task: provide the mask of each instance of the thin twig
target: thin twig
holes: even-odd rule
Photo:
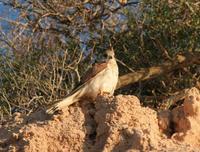
[[[136,71],[134,70],[130,67],[127,65],[122,61],[116,58],[117,63],[118,62],[125,67],[126,67],[129,71],[134,72]]]

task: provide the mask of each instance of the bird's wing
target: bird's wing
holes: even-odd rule
[[[104,63],[95,63],[93,67],[88,70],[84,76],[83,78],[82,76],[81,82],[84,83],[88,81],[92,78],[94,77],[100,72],[106,68],[107,68],[107,62],[102,62]]]
[[[51,114],[58,110],[59,109],[63,106],[71,104],[77,101],[71,101],[74,100],[74,96],[75,97],[79,99],[80,93],[83,88],[84,90],[84,88],[88,83],[90,81],[94,79],[95,79],[98,74],[99,73],[104,71],[107,67],[107,63],[99,63],[101,64],[96,64],[89,70],[88,71],[85,78],[82,80],[82,84],[81,84],[78,86],[69,94],[61,101],[57,101],[57,102],[52,105],[54,106],[49,106],[51,107],[47,109],[47,113]],[[67,99],[71,98],[70,99],[70,100]]]
[[[66,97],[70,96],[76,92],[78,90],[85,86],[86,83],[87,85],[87,82],[91,80],[100,72],[107,68],[107,62],[102,62],[104,63],[96,63],[92,66],[94,67],[91,67],[81,79],[81,82],[69,93]]]

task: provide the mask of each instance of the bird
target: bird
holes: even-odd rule
[[[111,48],[107,50],[105,56],[104,54],[105,59],[103,62],[99,63],[95,63],[86,73],[82,78],[81,80],[82,80],[79,86],[72,91],[67,97],[60,101],[54,104],[49,108],[45,111],[49,114],[53,114],[57,111],[58,111],[62,110],[74,103],[86,98],[89,99],[95,100],[98,95],[109,94],[109,95],[113,95],[118,82],[118,74],[119,76],[118,66],[115,58],[115,54],[113,48]]]

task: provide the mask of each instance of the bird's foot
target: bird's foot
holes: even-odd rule
[[[99,96],[111,96],[110,92],[100,91],[98,95]]]

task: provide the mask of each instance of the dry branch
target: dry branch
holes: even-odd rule
[[[117,84],[117,89],[121,88],[130,84],[132,84],[141,81],[148,80],[173,71],[177,69],[189,66],[192,64],[200,64],[200,52],[193,52],[195,53],[185,54],[177,54],[173,61],[164,62],[162,65],[158,66],[151,67],[149,68],[145,68],[138,71],[129,73],[119,77],[118,86]]]

